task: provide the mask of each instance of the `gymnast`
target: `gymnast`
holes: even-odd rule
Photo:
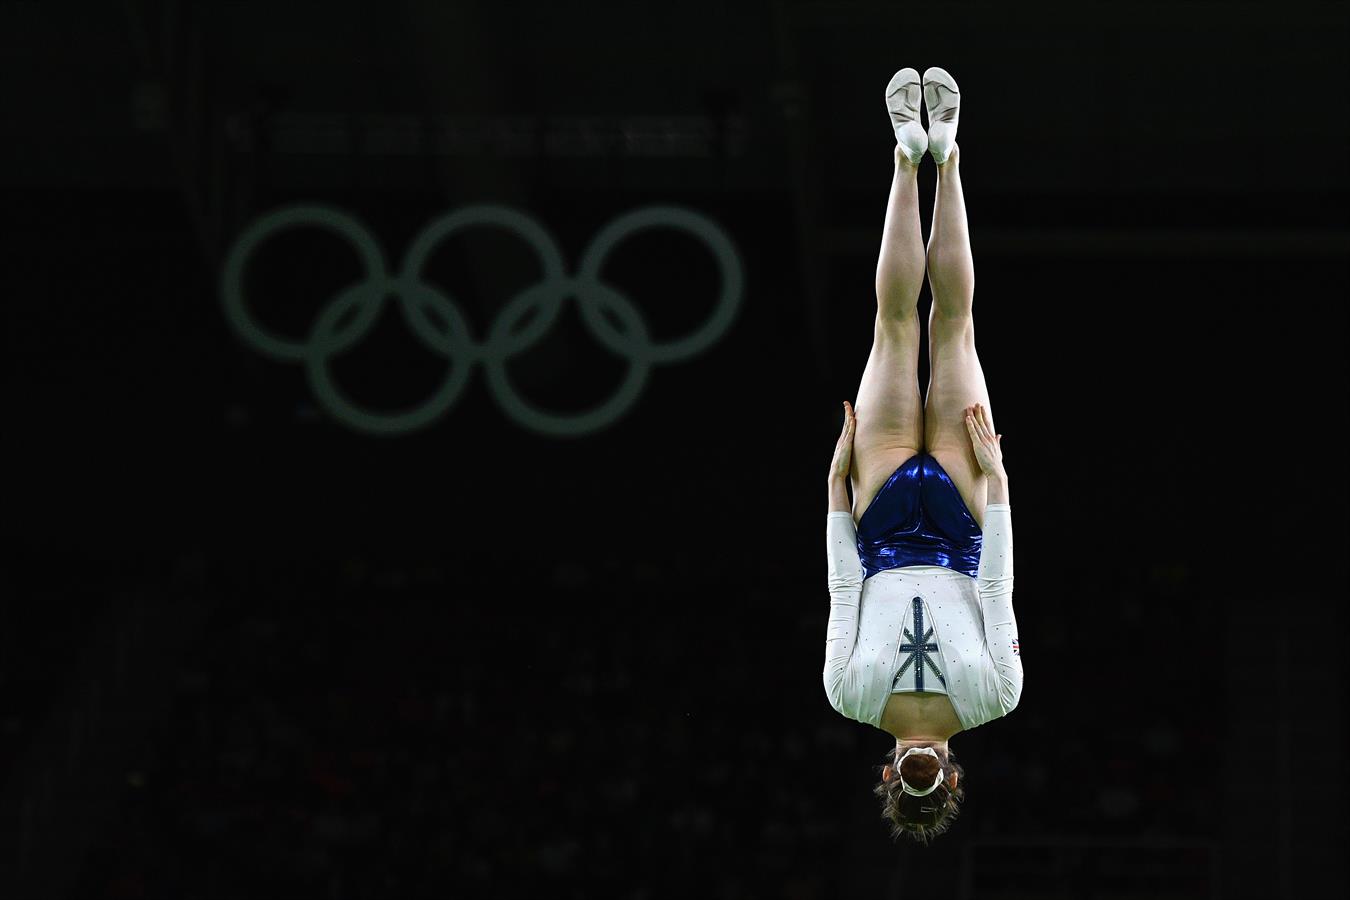
[[[974,273],[955,142],[961,93],[950,74],[935,66],[920,76],[912,67],[899,70],[886,87],[886,100],[897,142],[875,285],[878,305],[872,345],[856,397],[856,409],[844,401],[844,421],[828,477],[827,547],[830,606],[822,683],[835,711],[893,735],[875,790],[896,841],[903,835],[925,844],[949,828],[964,796],[963,772],[948,744],[952,736],[1009,713],[1019,702],[1023,678],[1012,599],[1013,565],[1008,481],[973,335]],[[925,249],[918,210],[917,169],[926,151],[937,163],[937,187],[930,238]],[[917,378],[920,332],[918,301],[926,271],[932,297],[928,326],[930,376],[925,399],[921,402]],[[927,108],[928,129],[919,124],[920,99]]]

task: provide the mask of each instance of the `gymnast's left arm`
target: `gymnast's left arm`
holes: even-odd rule
[[[1006,502],[988,502],[985,509],[982,546],[977,578],[977,586],[984,623],[986,643],[999,678],[999,704],[1004,714],[1016,707],[1022,690],[1023,672],[1018,641],[1018,630],[1012,601],[1013,587],[1013,548],[1010,505]],[[990,494],[995,493],[991,480]]]
[[[977,583],[987,646],[999,679],[999,705],[1004,715],[1016,707],[1022,690],[1023,676],[1016,620],[1012,604],[1013,582],[1013,546],[1008,481],[1001,458],[1001,435],[993,432],[987,411],[980,403],[967,411],[967,424],[976,458],[988,480],[987,501],[984,514],[982,544]]]

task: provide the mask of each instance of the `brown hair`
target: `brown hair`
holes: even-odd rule
[[[965,773],[950,750],[936,749],[940,760],[927,755],[910,754],[903,762],[899,775],[912,787],[925,786],[934,782],[940,765],[944,773],[944,779],[933,792],[925,796],[916,796],[904,792],[900,777],[894,774],[894,762],[901,754],[898,747],[888,751],[882,769],[891,768],[893,773],[888,780],[884,779],[875,786],[873,793],[882,800],[882,815],[891,821],[891,837],[897,841],[903,835],[925,845],[948,829],[959,813],[959,806],[964,797]],[[953,771],[959,776],[955,790],[951,789],[950,780]]]

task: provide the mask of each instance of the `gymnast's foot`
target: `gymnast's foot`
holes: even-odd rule
[[[913,165],[918,165],[928,144],[928,138],[919,120],[919,109],[922,93],[920,77],[914,68],[904,68],[895,73],[886,88],[885,99],[901,154]]]
[[[955,145],[959,113],[960,93],[956,82],[949,73],[938,67],[931,67],[923,74],[923,94],[929,122],[927,137],[928,150],[939,165],[945,164]]]

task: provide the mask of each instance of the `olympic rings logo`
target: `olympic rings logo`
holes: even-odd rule
[[[397,272],[389,275],[377,238],[353,215],[318,205],[292,205],[265,214],[245,228],[228,249],[219,286],[227,319],[240,338],[258,352],[277,360],[302,363],[315,398],[326,411],[351,428],[378,434],[403,434],[423,428],[449,409],[461,395],[477,362],[484,365],[490,390],[505,412],[522,426],[553,436],[578,436],[615,422],[637,400],[653,365],[679,362],[701,353],[729,329],[742,300],[743,274],[739,256],[726,232],[709,218],[683,207],[649,206],[620,215],[602,227],[584,250],[577,274],[569,274],[556,241],[541,224],[523,213],[498,204],[464,207],[436,218],[414,237]],[[713,253],[722,283],[715,310],[702,325],[678,339],[654,343],[643,319],[628,298],[600,279],[600,269],[615,246],[636,232],[655,227],[675,228],[693,234]],[[245,268],[253,252],[276,231],[296,227],[315,227],[337,233],[357,249],[365,279],[336,293],[316,316],[306,339],[292,341],[261,326],[247,310],[242,287]],[[535,345],[555,322],[567,297],[576,297],[585,326],[606,347],[629,361],[627,373],[612,397],[576,415],[559,415],[529,405],[512,386],[506,373],[506,362]],[[507,302],[482,343],[473,340],[467,320],[449,296],[420,278],[427,259],[441,240],[461,230],[484,225],[507,229],[535,249],[544,271],[542,279]],[[389,296],[396,297],[404,320],[423,346],[455,362],[442,383],[420,406],[399,413],[380,412],[360,407],[344,395],[330,374],[330,360],[366,337]],[[528,326],[513,332],[512,326],[538,309]],[[616,329],[603,313],[608,310],[622,326]]]

